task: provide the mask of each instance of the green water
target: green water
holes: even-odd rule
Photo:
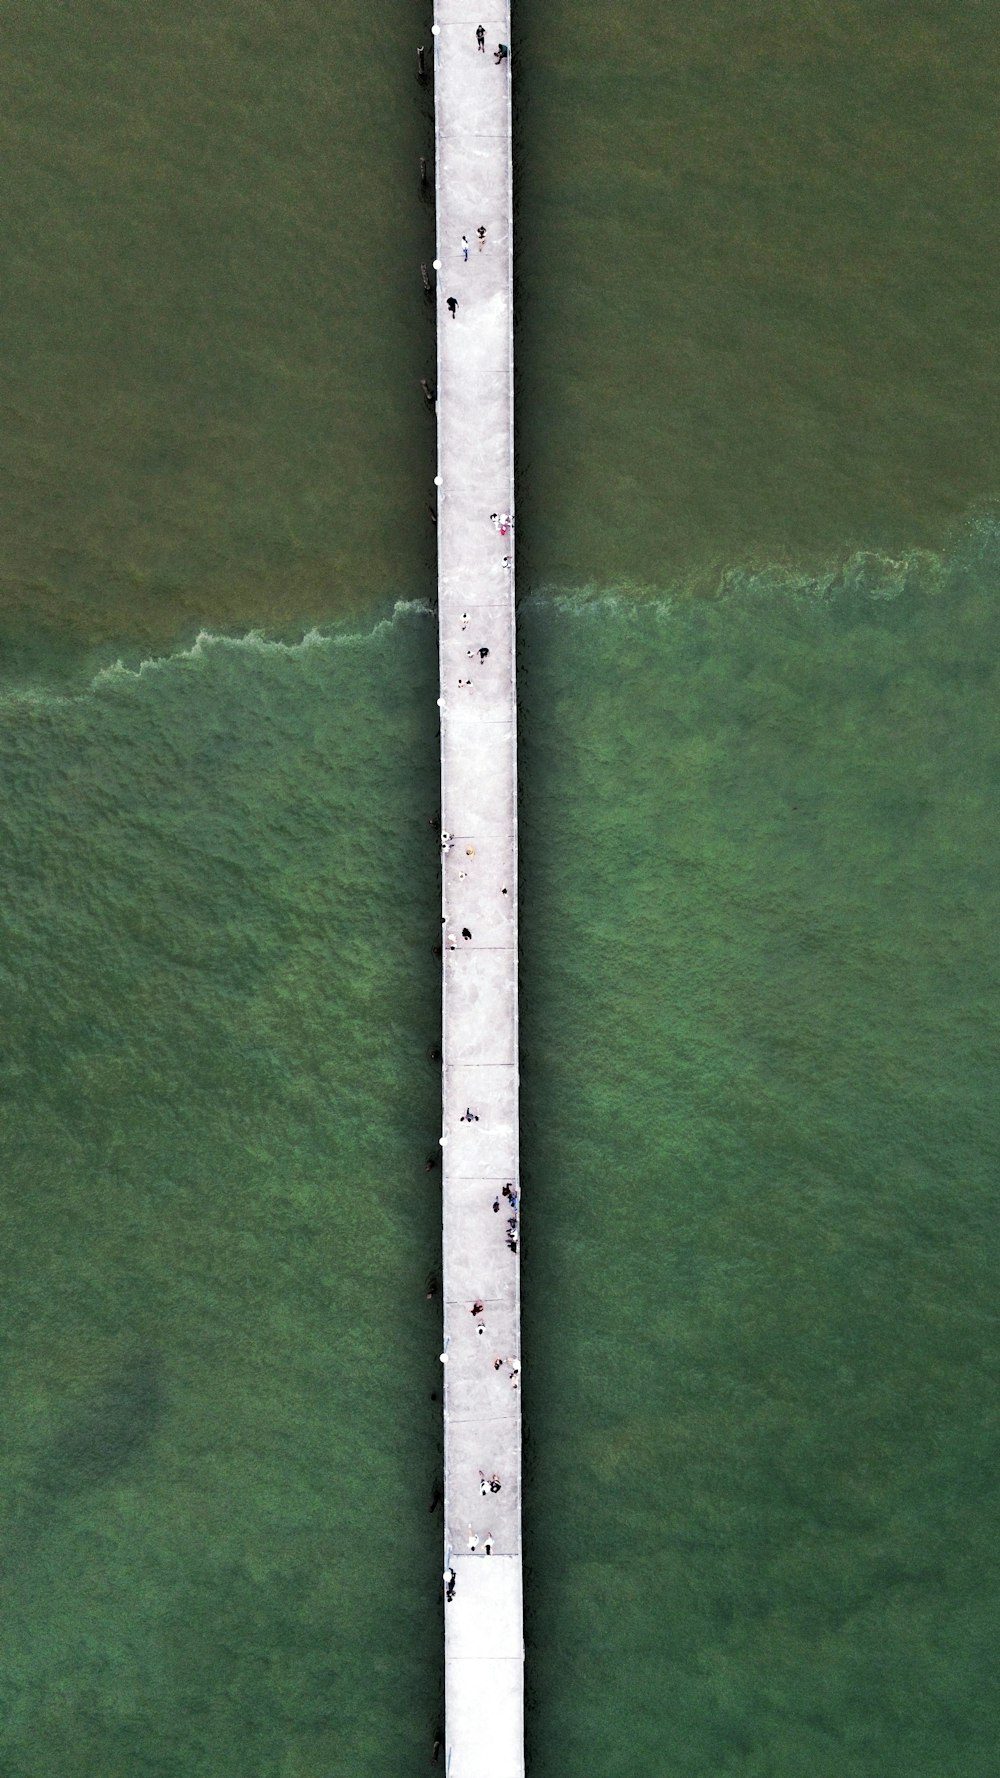
[[[518,9],[519,233],[519,577],[536,583],[713,587],[721,568],[838,563],[852,546],[897,550],[941,541],[952,518],[1000,490],[1000,324],[997,307],[998,45],[992,6],[921,0],[890,6],[855,0],[761,0],[750,8],[727,0],[635,0],[613,9],[555,1]]]
[[[697,4],[569,9],[517,14],[524,1121],[529,1743],[532,1772],[721,1778],[993,1778],[997,1619],[996,1023],[998,534],[995,21],[985,8]],[[435,632],[413,602],[431,594],[433,431],[416,386],[434,351],[417,269],[430,244],[416,176],[429,110],[412,62],[428,22],[402,7],[190,5],[40,2],[3,18],[2,132],[11,179],[1,250],[0,475],[0,1124],[5,1432],[0,1463],[0,1767],[9,1778],[324,1778],[420,1770],[440,1719],[437,1314],[425,1287],[438,1250],[437,1077]]]
[[[925,0],[879,9],[848,0],[809,4],[634,0],[616,11],[553,0],[517,12],[519,564],[521,583],[711,587],[723,567],[839,562],[848,548],[940,544],[951,521],[1000,489],[996,218],[998,50],[993,7]],[[67,650],[190,642],[202,625],[281,629],[426,593],[431,582],[433,429],[417,384],[433,372],[432,313],[420,298],[419,263],[431,257],[431,209],[419,199],[417,158],[430,152],[430,95],[415,83],[413,52],[429,21],[398,1],[374,10],[341,0],[258,4],[36,0],[0,22],[0,139],[12,176],[0,252],[0,478],[7,520],[0,543],[0,644],[33,671]]]
[[[431,492],[433,423],[424,410],[417,379],[433,373],[433,318],[420,299],[419,261],[432,257],[432,210],[419,202],[418,156],[426,151],[430,98],[413,79],[414,22],[400,1],[374,9],[304,0],[214,0],[209,8],[186,0],[90,0],[71,6],[43,0],[3,15],[0,140],[11,176],[0,255],[0,477],[7,520],[0,549],[0,639],[34,665],[40,639],[49,655],[57,649],[191,640],[202,625],[289,627],[425,591],[434,542],[422,484]]]
[[[538,600],[522,614],[522,756],[529,790],[522,819],[524,1186],[530,1233],[524,1261],[532,1771],[540,1775],[660,1773],[882,1778],[992,1772],[997,1708],[998,1509],[994,1478],[998,1431],[997,1190],[1000,1138],[992,1081],[998,1047],[1000,542],[984,532],[946,563],[918,558],[894,572],[859,562],[832,588],[749,582],[710,606]]]
[[[435,965],[436,845],[426,820],[436,803],[433,628],[428,617],[405,613],[366,640],[271,647],[210,644],[140,675],[112,674],[79,701],[6,700],[1,707],[4,956],[0,985],[3,1055],[5,1452],[0,1530],[0,1767],[12,1778],[281,1774],[414,1769],[426,1759],[438,1703],[438,1556],[427,1508],[439,1467],[435,1313],[424,1286],[440,1248],[438,1196],[422,1165],[437,1115]]]

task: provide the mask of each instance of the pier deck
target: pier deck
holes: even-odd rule
[[[454,1575],[454,1595],[445,1609],[446,1769],[449,1778],[523,1778],[523,1686],[519,1258],[508,1246],[508,1223],[515,1213],[519,1243],[517,949],[517,830],[513,532],[501,535],[489,515],[513,513],[512,181],[509,61],[494,65],[495,47],[510,43],[509,10],[473,13],[465,0],[436,0],[434,50],[437,228],[438,599],[439,603],[443,925],[443,1244],[445,1459],[445,1573]],[[500,1491],[481,1494],[480,1472],[500,1479]],[[486,31],[485,53],[477,49],[476,26]]]

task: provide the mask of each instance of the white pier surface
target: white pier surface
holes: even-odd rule
[[[524,1778],[519,1263],[516,741],[513,530],[501,535],[490,515],[513,514],[512,200],[510,62],[493,63],[498,43],[511,47],[509,10],[474,12],[466,0],[436,0],[434,48],[437,228],[438,573],[442,787],[443,977],[443,1208],[445,1572],[455,1574],[453,1600],[444,1602],[447,1778]],[[518,1253],[508,1247],[508,1223],[515,1212],[503,1187],[515,1192]],[[481,1494],[480,1472],[501,1482],[499,1491]],[[485,28],[485,53],[476,49],[478,24]]]

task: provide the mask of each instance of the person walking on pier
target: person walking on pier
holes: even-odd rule
[[[446,305],[453,319],[456,316],[458,304],[457,299],[450,297],[446,301]]]
[[[463,234],[461,238],[462,253],[464,262],[467,262],[469,257],[469,244],[467,236]]]
[[[486,235],[486,230],[485,225],[480,225],[477,229],[477,239],[478,249],[481,253],[485,247]]]
[[[479,25],[476,30],[476,36],[478,51],[484,54],[485,42],[485,30],[483,26]]]

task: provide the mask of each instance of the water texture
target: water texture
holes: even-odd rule
[[[530,1220],[526,1262],[531,1769],[753,1774],[990,1772],[995,1683],[996,1119],[989,1085],[996,1035],[997,542],[981,526],[951,558],[855,559],[826,584],[737,578],[717,603],[539,598],[522,615],[524,1158]],[[437,1685],[436,1413],[428,1396],[436,1315],[423,1290],[437,1247],[438,1193],[422,1166],[438,1088],[423,1045],[436,1033],[434,850],[433,630],[425,615],[403,613],[366,641],[310,639],[300,648],[201,642],[186,658],[104,675],[87,698],[4,702],[4,1269],[8,1430],[2,1547],[5,1770],[170,1774],[409,1769],[428,1755]]]
[[[998,43],[992,6],[928,0],[876,7],[859,0],[764,0],[750,8],[727,0],[635,0],[614,9],[552,3],[517,8],[519,582],[714,588],[721,570],[736,565],[836,566],[853,547],[900,551],[943,542],[952,518],[1000,491],[1000,334],[997,305]]]
[[[43,0],[5,11],[0,28],[0,144],[10,175],[0,247],[0,483],[5,517],[0,546],[0,645],[26,663],[101,645],[163,647],[206,626],[299,631],[314,620],[426,593],[433,537],[422,485],[432,482],[433,428],[417,384],[433,367],[432,318],[420,295],[419,261],[431,258],[432,210],[420,202],[418,157],[426,148],[430,95],[415,82],[413,52],[420,25],[400,1],[374,9],[306,0],[215,0],[209,8],[184,0],[87,0],[72,6]]]
[[[0,911],[5,937],[0,977],[4,1442],[0,1514],[0,1766],[9,1778],[235,1778],[415,1770],[428,1759],[438,1704],[438,1552],[428,1506],[439,1467],[435,1303],[425,1301],[425,1280],[439,1253],[439,1198],[423,1163],[438,1119],[439,1072],[426,1055],[439,1033],[432,940],[437,908],[436,740],[425,719],[435,688],[434,628],[428,615],[403,611],[367,638],[308,639],[299,648],[202,642],[188,655],[135,673],[111,672],[77,700],[7,698],[0,706]]]
[[[522,614],[523,1089],[525,1374],[531,1771],[539,1778],[670,1772],[681,1778],[871,1778],[987,1777],[995,1763],[1000,1330],[996,1302],[999,1125],[993,1079],[998,1048],[1000,538],[983,527],[949,559],[853,560],[828,584],[745,579],[716,603],[640,604],[616,597],[533,601]]]
[[[537,1777],[993,1778],[996,1700],[996,832],[1000,446],[996,302],[997,42],[992,8],[716,1],[600,10],[554,3],[515,12],[522,742],[525,1267],[530,1760]],[[429,19],[393,6],[38,0],[0,22],[7,202],[0,246],[0,1125],[5,1436],[0,1462],[0,1763],[6,1778],[377,1778],[426,1766],[439,1707],[436,1313],[424,1290],[438,1247],[438,1195],[423,1163],[436,1129],[438,1011],[433,624],[409,603],[431,593],[433,430],[416,382],[433,371],[433,335],[418,280],[431,220],[416,183],[430,105],[412,70]]]
[[[729,566],[839,562],[850,548],[940,545],[953,519],[1000,490],[996,224],[998,48],[992,7],[925,0],[888,10],[845,0],[799,6],[694,0],[667,8],[640,0],[613,11],[554,3],[517,11],[519,582],[709,588]],[[433,430],[417,381],[433,374],[432,316],[420,293],[418,262],[431,258],[431,214],[417,187],[417,157],[430,152],[430,93],[415,84],[413,50],[430,21],[399,3],[367,10],[340,0],[247,6],[40,0],[0,22],[0,134],[13,178],[0,250],[0,477],[6,520],[0,540],[0,645],[26,669],[52,668],[56,652],[190,641],[202,625],[293,633],[297,625],[429,591]]]

